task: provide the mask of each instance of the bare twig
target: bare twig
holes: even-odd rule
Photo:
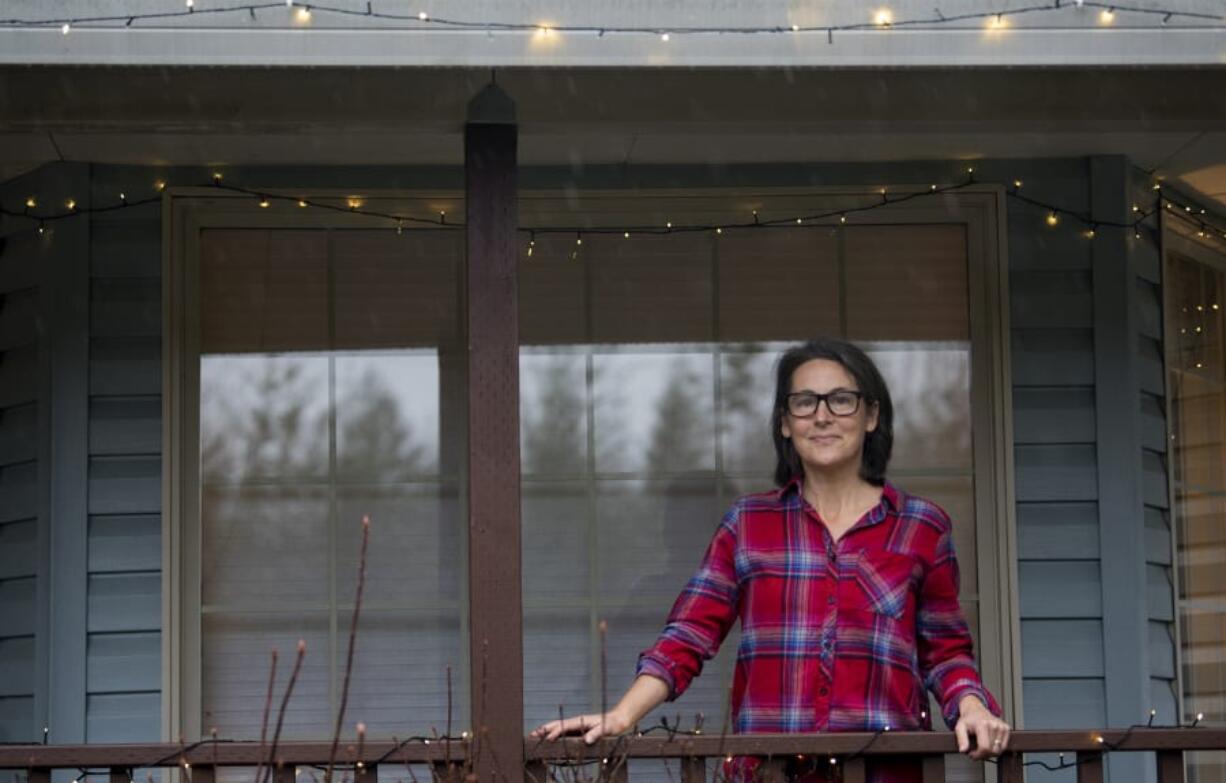
[[[260,783],[262,779],[268,727],[273,698],[278,656],[278,651],[274,648],[271,652],[271,662],[261,727],[259,759],[254,776],[256,783]],[[216,750],[216,736],[214,732],[214,754]]]
[[[287,707],[300,672],[306,649],[305,639],[298,639],[295,663],[286,687],[279,709],[278,716],[271,745],[268,756],[268,767],[265,773],[265,778],[271,780],[274,760],[282,729]]]
[[[348,697],[356,643],[357,628],[360,615],[365,582],[367,544],[369,539],[370,521],[369,515],[362,518],[362,535],[358,571],[358,579],[349,635],[347,659],[340,701],[328,763],[324,777],[324,783],[331,783]]]

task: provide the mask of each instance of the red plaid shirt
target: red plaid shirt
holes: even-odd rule
[[[731,704],[735,732],[792,732],[930,729],[925,688],[934,691],[949,727],[958,721],[958,701],[968,693],[977,696],[998,716],[1001,709],[985,689],[974,664],[971,635],[958,602],[959,580],[949,516],[935,504],[885,484],[881,501],[836,542],[794,482],[783,489],[740,498],[722,520],[698,570],[683,589],[656,644],[641,654],[637,671],[666,681],[672,699],[684,692],[739,616],[742,627]]]

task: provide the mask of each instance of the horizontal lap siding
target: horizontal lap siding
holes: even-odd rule
[[[39,542],[39,441],[38,367],[40,302],[37,272],[44,242],[31,228],[4,224],[6,236],[0,249],[0,743],[30,741],[38,738],[36,707],[38,672],[36,661]],[[9,193],[0,193],[7,207]]]
[[[161,248],[160,211],[154,206],[122,213],[109,220],[95,220],[92,237],[90,275],[89,460],[89,522],[86,734],[89,742],[153,741],[160,737],[161,683],[161,306]]]
[[[1139,367],[1138,411],[1141,442],[1141,481],[1145,540],[1149,686],[1151,707],[1156,711],[1155,722],[1168,726],[1178,722],[1177,703],[1175,600],[1167,466],[1168,432],[1166,417],[1164,354],[1163,348],[1164,326],[1161,258],[1153,242],[1145,238],[1129,245],[1135,269],[1137,344]],[[1154,193],[1147,177],[1134,176],[1131,183],[1133,203],[1145,209],[1153,205]]]
[[[1014,450],[1024,722],[1027,728],[1081,727],[1105,723],[1105,699],[1094,375],[1093,287],[1089,244],[1072,225],[1046,226],[1045,212],[1016,201],[1009,201],[1010,303]],[[1025,181],[1030,197],[1082,210],[1088,185],[1084,167],[1072,162],[1064,175]]]

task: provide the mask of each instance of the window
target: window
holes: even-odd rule
[[[996,573],[980,575],[980,530],[994,531],[996,519],[977,516],[996,490],[990,470],[992,439],[972,426],[992,398],[971,365],[990,360],[971,333],[989,330],[984,314],[971,304],[984,260],[966,223],[922,213],[899,223],[828,228],[780,228],[665,235],[538,236],[520,268],[522,461],[525,682],[525,728],[564,714],[596,710],[618,698],[631,681],[638,653],[654,641],[678,592],[697,564],[723,512],[739,494],[770,489],[775,460],[767,426],[773,394],[773,362],[785,346],[818,334],[846,336],[865,346],[888,379],[896,407],[896,439],[890,478],[902,488],[935,500],[952,514],[963,579],[963,605],[978,637],[981,592],[994,593]],[[680,715],[688,726],[702,713],[709,732],[722,727],[736,646],[735,630],[686,695],[646,719],[645,725]],[[619,201],[580,205],[578,220],[663,224],[670,213],[700,224],[733,223],[737,218],[687,199],[660,197],[626,207]],[[783,199],[759,201],[760,214],[790,209]],[[520,211],[548,208],[528,201]],[[979,649],[989,661],[1002,651]]]
[[[1177,559],[1183,722],[1190,723],[1203,713],[1201,724],[1222,726],[1226,719],[1226,569],[1226,421],[1226,349],[1223,342],[1223,308],[1226,304],[1226,254],[1168,230],[1165,280],[1166,296],[1166,341]],[[1188,755],[1189,781],[1226,781],[1226,753],[1194,753]]]
[[[191,432],[184,471],[198,503],[187,502],[184,523],[183,637],[187,662],[199,658],[183,690],[181,721],[189,737],[217,729],[222,738],[259,738],[272,649],[279,650],[277,691],[284,689],[299,638],[308,649],[282,733],[286,739],[330,737],[342,687],[364,514],[372,516],[366,586],[347,712],[347,733],[362,720],[373,737],[423,735],[446,728],[449,699],[456,732],[467,725],[467,694],[462,478],[465,444],[455,426],[463,376],[455,370],[459,333],[457,297],[463,235],[445,231],[392,232],[337,229],[204,228],[184,282],[198,292],[187,320],[189,391],[198,391],[198,416],[185,417]]]
[[[897,412],[893,481],[944,506],[955,520],[966,607],[987,681],[1008,705],[1011,698],[1011,611],[1007,588],[1008,495],[999,309],[1001,263],[996,235],[998,196],[966,191],[936,204],[874,212],[875,220],[837,229],[794,228],[720,234],[539,236],[519,266],[525,727],[614,698],[630,682],[637,653],[652,641],[727,505],[739,494],[769,488],[773,459],[767,428],[774,360],[782,346],[818,333],[844,335],[866,345],[890,381]],[[465,361],[461,337],[462,233],[430,230],[369,231],[345,221],[321,226],[198,198],[174,209],[178,268],[172,269],[172,354],[173,455],[167,482],[177,574],[171,621],[171,733],[258,737],[270,648],[279,647],[284,674],[296,639],[306,633],[309,649],[286,734],[295,737],[326,737],[339,699],[361,514],[374,517],[364,621],[348,715],[382,737],[444,728],[448,696],[445,666],[452,665],[451,712],[455,728],[466,727],[472,664],[466,660]],[[592,194],[562,204],[529,194],[521,198],[521,221],[575,224],[695,222],[731,224],[753,209],[796,215],[848,195],[707,193],[633,198]],[[735,639],[669,715],[702,712],[711,731],[721,725]],[[610,624],[603,650],[599,622]]]

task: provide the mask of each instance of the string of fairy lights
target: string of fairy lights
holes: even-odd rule
[[[586,766],[617,767],[625,764],[629,757],[628,741],[658,733],[665,734],[670,742],[679,738],[704,736],[703,717],[700,713],[695,716],[695,728],[683,728],[680,716],[672,723],[663,715],[657,724],[644,728],[635,727],[632,731],[615,738],[611,749],[600,755],[547,761],[550,780],[563,781],[558,770]],[[1022,762],[1022,768],[1032,767],[1054,772],[1085,765],[1112,752],[1124,752],[1130,738],[1146,729],[1197,729],[1204,720],[1204,713],[1197,713],[1189,724],[1156,725],[1157,709],[1150,709],[1147,723],[1130,725],[1118,740],[1111,742],[1101,733],[1093,733],[1090,738],[1098,749],[1090,753],[1077,752],[1071,761],[1065,753],[1058,753],[1056,764],[1040,758]],[[426,747],[453,743],[461,750],[467,748],[472,736],[467,730],[456,736],[414,736],[403,739],[394,739],[392,747],[368,765],[361,761],[343,764],[337,768],[360,773],[369,766],[376,767],[388,762],[397,761],[396,756],[409,746],[419,744]],[[231,744],[236,740],[219,738],[215,731],[211,737],[183,745],[167,754],[144,763],[131,764],[131,768],[157,768],[173,761],[182,769],[190,782],[192,767],[187,756],[199,748],[211,744],[215,754],[218,743]],[[828,756],[824,758],[807,758],[802,754],[785,759],[790,761],[828,764],[832,770],[853,761],[867,757],[874,744],[893,729],[887,725],[872,732],[864,744],[851,753]],[[94,770],[79,767],[79,774],[71,783],[80,783],[92,775],[110,774],[112,770]],[[722,759],[727,764],[736,763],[736,756],[728,755]],[[1000,763],[998,758],[988,758],[987,763]],[[718,782],[724,779],[718,771],[714,779]],[[128,783],[135,783],[129,770]],[[47,745],[45,728],[42,745]]]
[[[742,219],[719,223],[679,223],[584,226],[532,225],[518,227],[528,259],[534,256],[537,238],[549,235],[574,236],[573,257],[577,255],[585,236],[620,235],[626,239],[636,236],[685,235],[699,233],[721,235],[727,231],[781,228],[835,228],[855,223],[858,216],[914,200],[937,197],[973,186],[994,185],[1002,187],[1007,197],[1040,212],[1042,225],[1054,230],[1066,222],[1074,224],[1084,238],[1093,239],[1104,229],[1120,229],[1141,240],[1149,220],[1160,210],[1193,226],[1198,237],[1209,242],[1226,241],[1226,227],[1204,207],[1187,200],[1155,181],[1152,201],[1132,203],[1130,215],[1124,220],[1103,220],[1084,212],[1040,199],[1026,193],[1023,181],[995,182],[977,180],[974,167],[966,167],[963,180],[957,182],[899,189],[879,188],[875,194],[857,194],[853,203],[799,214],[763,216],[753,210]],[[428,215],[374,209],[363,196],[348,196],[340,199],[254,189],[227,182],[223,174],[217,171],[204,187],[237,198],[249,199],[256,211],[278,206],[363,216],[400,234],[411,228],[462,230],[465,223],[449,220],[445,210]],[[119,191],[109,203],[84,205],[71,196],[60,199],[55,210],[45,209],[34,195],[28,196],[18,208],[0,203],[0,215],[25,221],[41,235],[47,235],[52,224],[86,215],[111,213],[161,202],[169,185],[166,180],[156,180],[148,193],[138,196]]]
[[[210,27],[196,20],[235,17],[296,29],[309,26],[317,15],[358,26],[410,30],[417,32],[472,32],[490,35],[505,33],[550,36],[566,34],[654,36],[666,43],[676,37],[704,35],[776,35],[821,34],[832,44],[835,32],[981,27],[1004,31],[1023,18],[1070,13],[1079,14],[1076,29],[1108,29],[1115,27],[1226,29],[1226,15],[1175,5],[1142,5],[1094,0],[1053,0],[1014,7],[1001,7],[946,14],[938,7],[919,15],[897,18],[889,6],[866,4],[863,18],[817,23],[780,19],[756,25],[730,26],[678,25],[674,26],[601,24],[588,22],[509,21],[505,19],[465,19],[435,15],[424,0],[419,8],[406,10],[403,4],[371,0],[344,5],[306,0],[264,0],[260,2],[227,2],[223,0],[167,0],[175,7],[157,11],[113,11],[103,14],[30,18],[0,18],[0,28],[41,30],[58,28],[65,36],[80,28],[123,28],[156,29],[161,26],[183,27],[180,23],[190,19],[190,29],[227,31],[234,27]],[[1044,25],[1043,30],[1063,29]]]

